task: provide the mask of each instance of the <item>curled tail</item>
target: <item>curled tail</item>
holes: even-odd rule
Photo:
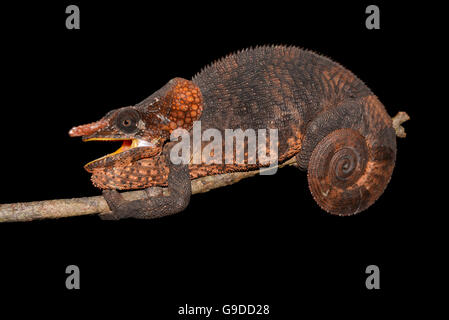
[[[380,102],[373,94],[362,98],[348,99],[336,106],[330,107],[322,112],[308,124],[304,137],[301,151],[297,156],[297,161],[300,167],[308,170],[308,176],[309,188],[314,198],[321,208],[332,214],[341,215],[350,215],[365,210],[381,196],[390,180],[396,157],[396,138],[391,119]]]

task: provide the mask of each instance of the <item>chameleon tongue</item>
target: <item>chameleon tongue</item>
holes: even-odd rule
[[[108,124],[108,121],[102,119],[96,122],[91,123],[74,127],[69,131],[70,138],[71,137],[75,137],[89,135],[94,133]]]

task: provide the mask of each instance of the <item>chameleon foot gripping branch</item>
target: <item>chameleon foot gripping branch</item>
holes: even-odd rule
[[[277,129],[278,134],[278,161],[280,165],[293,164],[306,171],[311,193],[320,207],[331,214],[350,215],[367,209],[382,195],[390,179],[396,159],[396,135],[403,137],[405,133],[400,124],[409,118],[405,113],[400,113],[392,120],[379,100],[362,81],[345,68],[329,59],[309,51],[294,47],[276,46],[264,46],[244,50],[228,56],[206,67],[190,80],[175,78],[148,98],[136,105],[113,110],[97,122],[72,128],[69,133],[72,137],[81,136],[84,141],[99,140],[119,140],[124,142],[119,150],[89,163],[84,167],[91,173],[94,185],[104,190],[104,196],[112,212],[101,215],[104,219],[117,219],[131,217],[148,219],[176,213],[183,210],[188,205],[191,194],[232,183],[244,177],[256,174],[264,164],[257,160],[255,164],[243,163],[172,163],[169,154],[175,143],[170,141],[170,135],[177,129],[182,128],[191,134],[194,123],[201,120],[201,133],[213,128],[225,136],[226,129],[243,130]],[[153,187],[165,187],[165,194],[148,197],[142,192],[136,197],[123,196],[115,190],[147,189],[151,191]],[[98,196],[93,202],[102,202],[96,207],[84,198],[83,203],[89,213],[105,211],[105,202]],[[208,142],[202,141],[199,153],[206,149]],[[241,147],[248,151],[248,141]]]

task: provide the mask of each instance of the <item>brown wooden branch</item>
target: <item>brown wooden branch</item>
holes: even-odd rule
[[[0,222],[11,222],[28,221],[40,219],[59,218],[104,213],[108,212],[109,208],[106,202],[102,196],[87,197],[66,199],[26,202],[7,204],[0,204]],[[259,174],[259,170],[253,171],[231,173],[213,176],[208,176],[192,180],[192,190],[193,194],[202,193],[221,187],[233,184],[243,179]],[[410,117],[404,112],[399,112],[396,116],[392,118],[394,128],[398,137],[405,137],[405,133],[404,128],[400,125]],[[123,192],[122,194],[126,200],[134,200],[147,198],[149,194],[142,190],[135,191]],[[289,165],[295,165],[295,160],[293,158],[288,161],[280,165],[279,168]],[[153,189],[157,192],[168,193],[166,188]]]
[[[393,127],[395,130],[397,136],[401,138],[405,138],[406,137],[406,133],[404,128],[400,125],[411,118],[409,116],[406,112],[401,112],[403,111],[399,112],[398,112],[396,116],[392,118]]]
[[[103,213],[109,212],[109,207],[102,196],[94,196],[88,197],[40,201],[5,204],[0,204],[0,222],[9,222],[28,221],[40,219],[57,218]],[[207,192],[213,189],[233,184],[243,179],[259,174],[259,170],[253,171],[231,173],[213,176],[208,176],[192,180],[192,193],[194,194]],[[133,200],[144,199],[148,197],[146,191],[142,190],[123,192],[122,194],[126,200]],[[168,194],[167,188],[155,188],[155,192],[161,192],[166,195]],[[293,158],[279,166],[280,167],[287,165],[294,164]]]

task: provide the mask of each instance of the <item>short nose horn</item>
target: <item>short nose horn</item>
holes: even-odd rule
[[[99,120],[99,121],[87,124],[74,127],[69,131],[69,136],[71,137],[75,137],[89,135],[94,133],[100,129],[105,127],[108,123],[106,120]]]

